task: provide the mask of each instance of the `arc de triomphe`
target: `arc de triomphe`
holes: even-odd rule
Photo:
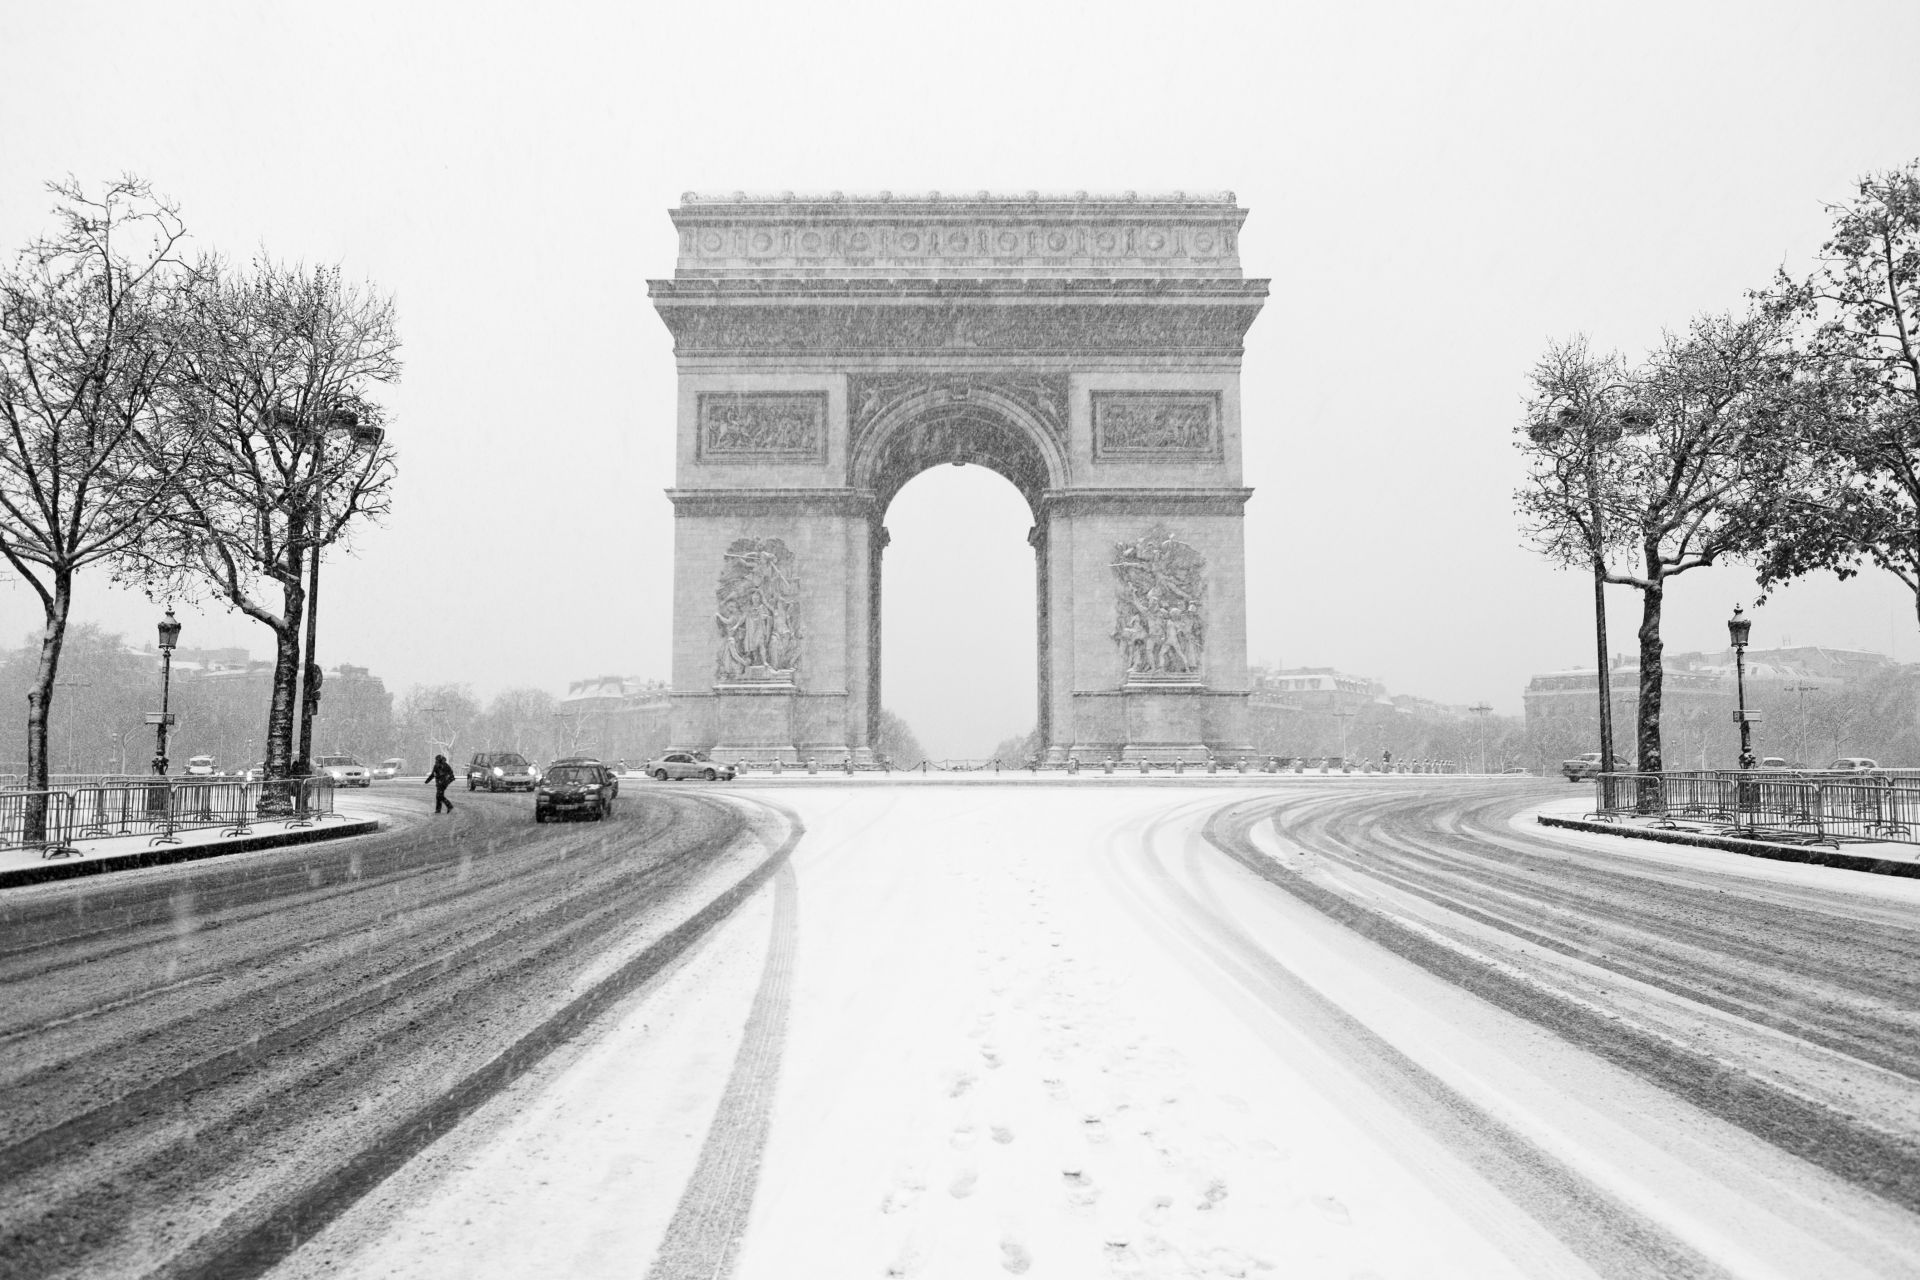
[[[940,463],[971,462],[1005,475],[1028,501],[1037,563],[1038,721],[1048,760],[1159,759],[1248,752],[1244,542],[1239,383],[1243,338],[1266,297],[1268,281],[1242,278],[1237,239],[1246,214],[1230,195],[1157,197],[687,197],[671,215],[680,238],[675,278],[650,282],[651,299],[674,338],[678,375],[672,744],[730,760],[870,760],[879,709],[882,570],[887,506],[907,480]]]

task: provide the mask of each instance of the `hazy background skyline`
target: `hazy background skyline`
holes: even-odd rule
[[[47,179],[139,173],[180,203],[197,244],[229,254],[336,263],[397,297],[407,371],[390,398],[401,464],[393,515],[323,571],[321,660],[369,665],[396,694],[415,682],[469,681],[481,695],[611,673],[669,676],[674,360],[644,283],[672,273],[676,240],[665,212],[687,191],[1233,190],[1248,210],[1242,261],[1273,293],[1248,337],[1243,377],[1250,653],[1256,661],[1338,666],[1405,692],[1516,713],[1529,674],[1593,662],[1590,580],[1522,547],[1509,500],[1521,472],[1512,443],[1528,369],[1550,340],[1579,332],[1635,355],[1700,311],[1735,308],[1782,265],[1802,271],[1858,177],[1920,155],[1911,61],[1920,15],[1912,3],[1041,6],[994,2],[912,15],[890,5],[676,7],[441,5],[25,5],[0,5],[10,75],[0,83],[0,252],[49,226]],[[973,467],[936,469],[909,484],[888,514],[884,697],[935,755],[977,755],[1033,724],[1033,566],[1025,507],[1007,481]],[[1889,577],[1792,586],[1755,614],[1754,644],[1816,643],[1920,656],[1910,597]],[[1750,570],[1687,573],[1670,588],[1664,626],[1669,650],[1721,647],[1730,606],[1755,596]],[[76,615],[147,642],[160,608],[93,573],[82,579]],[[269,651],[266,631],[236,614],[182,605],[185,645]],[[40,624],[37,598],[0,574],[0,642],[10,646]],[[1610,590],[1613,649],[1633,653],[1638,594]],[[595,587],[588,563],[613,553],[620,589]]]

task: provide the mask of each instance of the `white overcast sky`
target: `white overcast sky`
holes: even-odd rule
[[[1586,330],[1598,345],[1639,351],[1698,311],[1734,307],[1781,264],[1803,266],[1858,176],[1920,155],[1920,3],[1396,4],[701,4],[89,3],[0,0],[0,248],[10,252],[47,225],[46,179],[140,173],[179,201],[199,242],[229,252],[338,263],[398,296],[408,369],[393,399],[403,467],[394,516],[330,562],[323,583],[323,661],[368,664],[394,688],[438,680],[553,689],[594,674],[668,675],[674,363],[643,282],[672,273],[676,238],[665,213],[685,190],[1233,190],[1247,209],[1243,264],[1274,286],[1248,340],[1244,372],[1250,649],[1256,660],[1343,667],[1403,691],[1517,713],[1529,674],[1592,661],[1590,583],[1521,547],[1510,505],[1518,469],[1510,441],[1527,370],[1549,339]],[[885,694],[937,754],[977,754],[1033,723],[1033,579],[1025,510],[1010,485],[976,468],[939,468],[908,487],[889,514]],[[1757,614],[1754,638],[1920,652],[1910,601],[1888,579],[1795,586]],[[1753,596],[1750,573],[1733,568],[1684,576],[1671,589],[1665,630],[1671,650],[1722,646],[1729,607]],[[159,609],[92,576],[77,613],[144,640]],[[257,624],[206,608],[182,610],[186,643],[270,649]],[[39,623],[34,596],[0,585],[0,641],[14,644]],[[1638,598],[1614,589],[1613,645],[1632,650]]]

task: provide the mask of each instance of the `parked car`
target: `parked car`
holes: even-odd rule
[[[696,778],[707,780],[732,780],[735,776],[735,767],[722,763],[717,763],[695,753],[681,752],[670,752],[646,764],[645,770],[650,776],[660,781]]]
[[[467,768],[467,784],[470,792],[483,786],[489,791],[512,790],[534,790],[536,783],[536,774],[527,760],[517,752],[481,752],[472,757]]]
[[[1844,757],[1835,760],[1827,767],[1830,772],[1848,772],[1859,773],[1875,771],[1879,768],[1877,762],[1871,759],[1858,757]]]
[[[1793,771],[1798,769],[1802,766],[1789,762],[1786,758],[1778,757],[1764,757],[1759,761],[1758,768],[1762,770],[1773,771]]]
[[[1601,772],[1601,752],[1595,751],[1562,762],[1561,770],[1570,782],[1589,780]],[[1615,754],[1611,772],[1626,773],[1633,771],[1633,765]]]
[[[216,760],[214,756],[208,755],[197,755],[190,758],[185,769],[186,776],[211,778],[217,775]]]
[[[314,762],[314,773],[329,776],[336,786],[351,786],[368,787],[372,784],[370,771],[353,757],[346,755],[319,756]]]
[[[403,758],[389,758],[374,766],[370,771],[373,777],[378,780],[392,779],[398,776],[404,768],[405,762]]]
[[[543,823],[563,815],[590,815],[602,821],[611,815],[618,787],[607,767],[596,760],[573,759],[554,762],[548,766],[535,791],[535,822]]]
[[[556,768],[576,766],[592,766],[604,769],[607,773],[612,795],[617,796],[619,791],[619,775],[613,766],[606,765],[596,757],[586,756],[571,756],[555,759],[547,768],[547,774]]]

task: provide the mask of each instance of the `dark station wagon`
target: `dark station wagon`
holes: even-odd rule
[[[536,789],[535,822],[542,823],[561,816],[590,816],[602,821],[611,815],[619,784],[605,765],[590,759],[557,760],[548,766]]]

